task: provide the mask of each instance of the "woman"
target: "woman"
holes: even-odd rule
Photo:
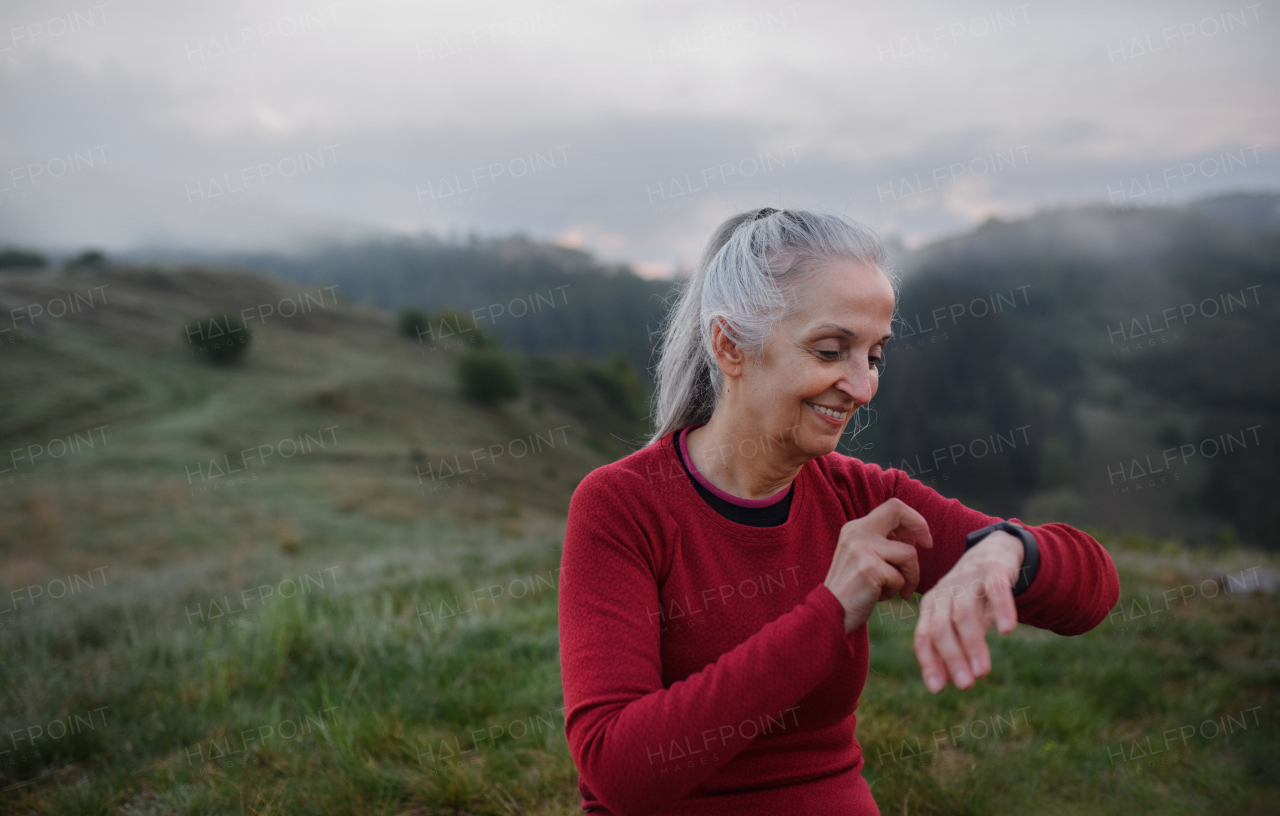
[[[896,300],[882,247],[870,231],[839,217],[767,208],[733,217],[717,229],[670,320],[658,369],[655,435],[646,448],[589,474],[571,501],[561,572],[560,634],[567,735],[587,812],[621,814],[876,814],[855,735],[854,710],[868,670],[867,621],[876,602],[924,592],[914,643],[924,682],[935,694],[949,682],[965,690],[992,667],[984,636],[992,624],[1007,635],[1021,621],[1065,635],[1084,633],[1102,620],[1118,598],[1118,578],[1107,552],[1089,536],[1061,523],[1025,527],[978,513],[906,476],[833,452],[851,415],[875,395]]]

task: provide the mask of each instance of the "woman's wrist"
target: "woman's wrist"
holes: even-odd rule
[[[1011,581],[1015,579],[1023,564],[1024,546],[1020,538],[1006,531],[996,530],[984,537],[965,553],[964,557],[977,561],[986,561],[991,560],[1003,566],[1007,566],[1011,575]]]

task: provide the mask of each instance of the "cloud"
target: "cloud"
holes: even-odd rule
[[[148,0],[51,12],[42,3],[11,3],[0,36],[0,78],[6,109],[0,133],[0,240],[47,246],[127,246],[159,241],[202,248],[288,245],[334,231],[477,231],[576,241],[612,260],[641,260],[651,269],[691,263],[712,227],[730,213],[767,203],[843,212],[914,241],[967,227],[990,214],[1011,215],[1068,203],[1108,201],[1126,184],[1120,203],[1157,202],[1144,179],[1233,151],[1254,150],[1248,163],[1217,174],[1177,172],[1162,201],[1230,189],[1276,186],[1277,117],[1275,25],[1265,9],[1222,3],[1073,4],[1069,9],[1037,3],[925,3],[867,10],[834,3],[477,2],[471,4],[255,2],[183,5]],[[74,175],[31,177],[28,168],[105,144],[106,162]]]

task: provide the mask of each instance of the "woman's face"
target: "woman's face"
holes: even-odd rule
[[[895,294],[887,277],[875,264],[846,261],[828,261],[797,286],[795,307],[789,317],[777,323],[759,358],[746,358],[738,384],[759,425],[809,456],[821,456],[834,450],[855,409],[871,400],[877,390],[884,347],[890,337]]]

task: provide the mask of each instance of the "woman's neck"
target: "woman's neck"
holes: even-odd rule
[[[767,499],[785,489],[793,480],[810,457],[804,455],[795,443],[791,429],[767,430],[726,417],[726,412],[717,410],[706,424],[689,432],[686,441],[690,457],[697,470],[718,488],[735,497],[751,500]]]

